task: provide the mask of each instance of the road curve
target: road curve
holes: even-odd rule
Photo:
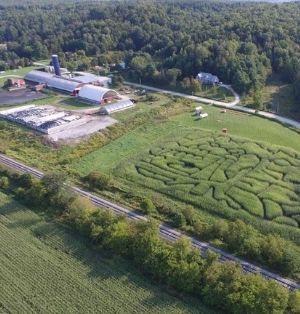
[[[230,108],[240,103],[240,98],[238,94],[231,88],[231,86],[223,84],[219,86],[221,86],[229,90],[234,94],[235,100],[231,102],[224,102],[206,98],[190,95],[178,92],[171,91],[158,88],[146,85],[134,83],[126,81],[125,80],[124,84],[136,87],[158,92],[168,94],[175,96],[181,97],[199,102],[205,103],[207,104],[211,104],[222,107]]]
[[[218,254],[220,262],[231,261],[238,262],[246,273],[258,273],[268,279],[273,280],[290,290],[300,290],[300,284],[289,279],[284,278],[276,274],[234,256],[214,247],[208,243],[202,242],[192,237],[190,237],[193,246],[200,250],[201,255],[205,256],[209,250]],[[138,221],[142,220],[147,221],[146,217],[133,211],[103,198],[86,191],[78,187],[70,186],[72,190],[80,195],[89,199],[96,207],[103,207],[112,210],[117,214],[125,215],[129,219]],[[1,154],[0,155],[0,163],[15,170],[25,173],[28,173],[37,178],[43,178],[44,173],[36,169],[32,168]],[[185,234],[167,225],[162,223],[159,227],[161,237],[169,241],[175,241]]]
[[[230,85],[221,84],[221,86],[228,89],[234,94],[235,100],[231,102],[224,102],[211,99],[194,96],[182,93],[175,92],[168,90],[161,89],[146,85],[134,83],[126,81],[124,84],[132,86],[162,93],[169,94],[175,96],[181,97],[195,101],[216,106],[244,112],[257,115],[263,117],[280,122],[281,123],[289,125],[296,128],[300,128],[300,122],[292,119],[288,118],[269,112],[262,111],[258,111],[254,109],[244,107],[239,105],[240,101],[240,97],[239,96]]]

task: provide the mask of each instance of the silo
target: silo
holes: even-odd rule
[[[61,76],[60,64],[59,63],[58,55],[52,55],[52,64],[54,68],[55,75],[60,76]]]

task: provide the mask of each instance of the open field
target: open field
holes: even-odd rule
[[[205,129],[220,132],[222,128],[228,128],[230,134],[247,138],[258,141],[264,141],[271,144],[280,145],[300,151],[300,147],[299,134],[277,123],[251,115],[228,110],[226,114],[220,112],[220,109],[208,106],[204,106],[204,111],[209,114],[208,118],[200,121],[195,119],[190,112],[170,117],[167,121],[159,121],[147,124],[126,134],[75,162],[73,166],[84,176],[93,170],[99,170],[105,172],[110,172],[122,159],[127,158],[152,145],[160,138],[169,134],[176,134],[183,128]],[[135,109],[129,110],[124,114],[130,117],[136,112],[141,113],[148,108],[144,105],[145,109],[139,106]],[[123,114],[119,112],[120,117]],[[123,120],[125,124],[127,120]]]
[[[125,313],[215,313],[203,307],[198,301],[191,299],[184,299],[180,300],[170,295],[137,273],[135,269],[123,260],[103,255],[92,250],[88,245],[88,241],[76,235],[57,224],[48,222],[42,217],[13,201],[0,192],[0,261],[1,265],[0,274],[1,285],[0,294],[0,313]]]
[[[80,100],[77,98],[71,96],[69,97],[63,97],[58,103],[57,101],[55,105],[62,108],[72,110],[87,109],[97,107]]]
[[[299,228],[300,222],[300,154],[288,149],[220,134],[216,134],[202,130],[188,129],[180,131],[180,135],[162,141],[159,145],[155,145],[142,157],[136,158],[134,162],[124,163],[120,165],[115,173],[136,185],[150,189],[211,212],[229,218],[233,217],[242,218],[246,215],[257,219],[272,221],[277,223]]]

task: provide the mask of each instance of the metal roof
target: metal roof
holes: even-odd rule
[[[26,80],[38,83],[42,83],[47,84],[50,79],[53,78],[53,74],[46,72],[35,70],[33,70],[26,74],[24,78]]]
[[[54,76],[48,81],[47,86],[53,88],[54,88],[65,91],[72,92],[76,89],[80,87],[82,85],[78,82]]]
[[[111,81],[111,78],[104,76],[99,76],[91,73],[83,72],[74,72],[72,73],[76,75],[71,78],[74,80],[79,81],[83,83],[101,82],[110,81]]]
[[[136,105],[129,99],[125,100],[123,100],[101,107],[100,112],[100,114],[111,114],[111,113],[127,109]]]
[[[72,92],[76,89],[80,87],[80,83],[72,80],[67,79],[62,77],[58,77],[50,73],[36,70],[32,70],[34,71],[31,71],[25,75],[25,79],[33,82],[46,84],[47,86],[51,88],[55,88],[63,91]]]
[[[118,97],[118,93],[115,91],[111,89],[104,88],[99,86],[89,85],[84,85],[80,90],[78,96],[79,94],[79,97],[86,99],[93,102],[101,102],[104,98],[113,97]]]

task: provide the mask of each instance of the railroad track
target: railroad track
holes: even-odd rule
[[[202,256],[205,256],[209,250],[218,254],[220,262],[233,261],[239,263],[244,271],[247,273],[257,273],[268,279],[273,280],[290,290],[300,290],[300,284],[289,279],[284,278],[276,274],[234,256],[214,247],[208,243],[202,242],[192,237],[190,237],[193,246],[199,250]],[[125,215],[129,219],[135,221],[148,221],[145,216],[132,211],[124,207],[102,198],[75,186],[69,186],[72,191],[90,200],[96,207],[103,207],[112,210],[117,214]],[[28,173],[39,179],[43,177],[44,173],[31,167],[25,165],[10,158],[0,154],[0,163],[23,173]],[[169,241],[173,242],[179,239],[184,234],[167,225],[162,223],[159,227],[161,237]]]

